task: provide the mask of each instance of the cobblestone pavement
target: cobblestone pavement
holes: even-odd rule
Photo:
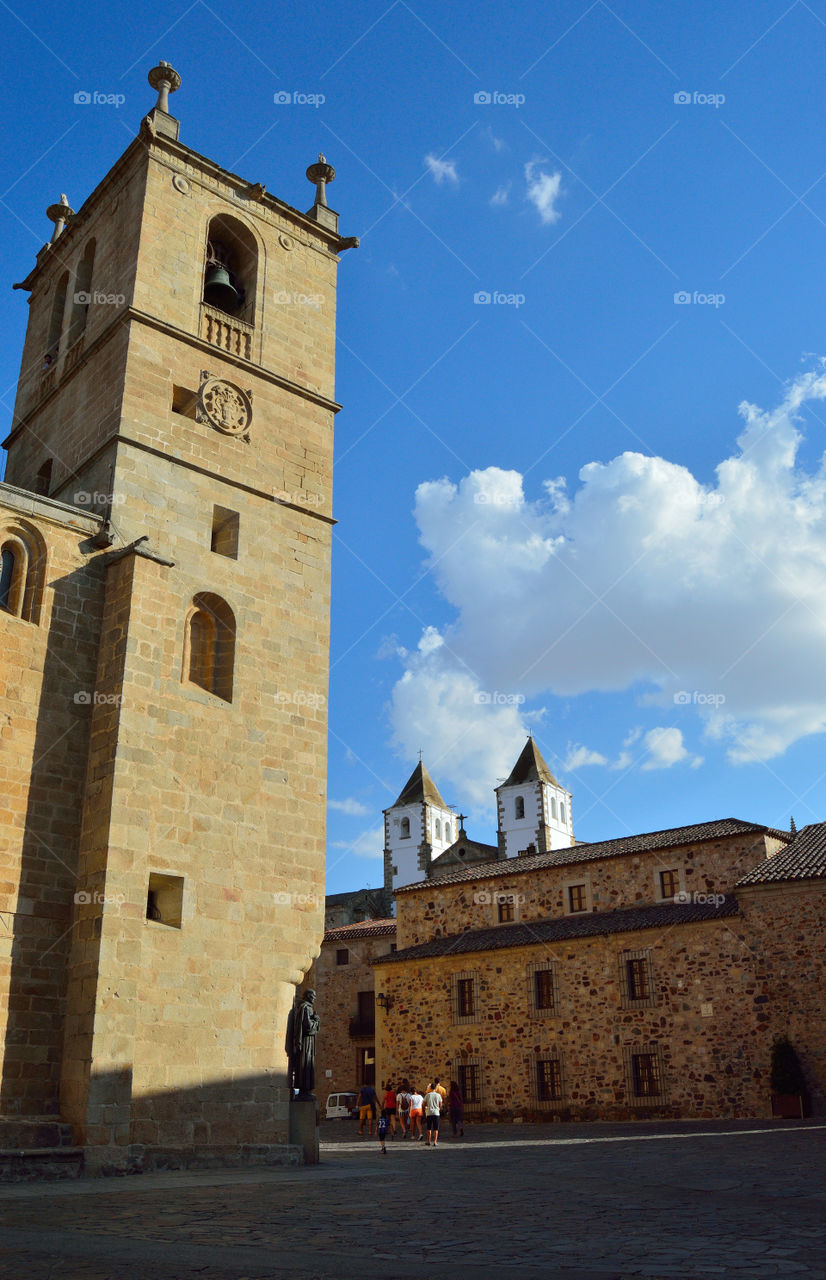
[[[316,1280],[423,1277],[586,1280],[694,1280],[700,1278],[826,1277],[826,1125],[822,1121],[776,1123],[747,1121],[734,1123],[469,1126],[464,1142],[444,1134],[437,1150],[397,1138],[382,1157],[376,1139],[359,1139],[350,1121],[322,1125],[322,1164],[315,1168],[154,1174],[128,1178],[0,1186],[0,1280],[244,1280],[288,1277]]]

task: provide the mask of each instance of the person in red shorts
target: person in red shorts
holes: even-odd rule
[[[395,1139],[397,1109],[395,1092],[391,1083],[388,1082],[385,1087],[385,1091],[382,1103],[382,1114],[388,1118],[390,1122],[390,1135],[391,1139]]]

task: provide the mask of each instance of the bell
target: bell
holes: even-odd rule
[[[235,311],[239,303],[239,295],[231,281],[229,273],[224,265],[218,263],[214,263],[208,266],[205,278],[203,297],[206,303],[219,309],[229,312]]]

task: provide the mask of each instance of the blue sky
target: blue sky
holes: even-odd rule
[[[445,799],[468,814],[471,835],[493,837],[492,794],[532,730],[560,781],[572,791],[576,837],[589,840],[731,815],[777,825],[822,819],[826,709],[826,530],[822,462],[826,413],[826,167],[823,157],[826,3],[617,3],[409,4],[121,4],[108,5],[0,7],[8,67],[1,89],[7,131],[1,190],[5,256],[3,388],[15,384],[26,317],[25,295],[10,292],[51,230],[43,211],[64,190],[76,209],[125,147],[154,100],[145,72],[164,57],[184,78],[173,101],[184,142],[301,208],[311,203],[303,169],[323,150],[338,172],[328,198],[362,248],[343,255],[339,278],[337,421],[330,760],[329,891],[381,881],[381,810],[393,801],[421,751]],[[122,105],[74,103],[79,90],[124,97]],[[8,427],[13,395],[6,389],[1,408]]]

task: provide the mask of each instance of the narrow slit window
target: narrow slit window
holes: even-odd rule
[[[218,506],[213,506],[213,513],[211,543],[212,552],[234,559],[238,559],[240,517],[238,512]]]
[[[0,554],[0,606],[3,610],[11,612],[11,602],[12,589],[16,575],[17,563],[14,551],[5,546]]]

